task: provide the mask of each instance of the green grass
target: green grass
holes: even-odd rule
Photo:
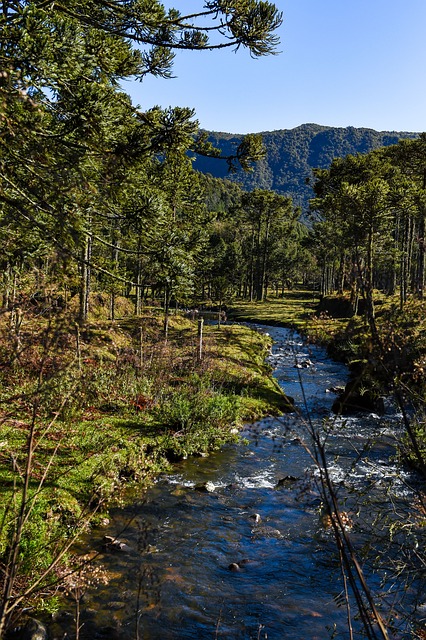
[[[197,323],[172,315],[168,341],[163,341],[161,315],[153,314],[143,318],[127,317],[118,322],[94,321],[80,332],[78,353],[75,327],[64,324],[49,328],[52,333],[47,352],[45,347],[47,326],[32,319],[23,336],[18,368],[9,354],[8,326],[6,322],[0,328],[0,347],[4,361],[11,360],[10,370],[3,368],[0,390],[0,556],[6,552],[14,530],[23,490],[28,438],[33,427],[34,444],[30,469],[28,512],[19,551],[19,586],[24,588],[43,570],[66,539],[103,517],[109,506],[125,501],[129,487],[147,485],[157,473],[169,469],[171,462],[188,456],[208,453],[235,439],[238,428],[245,422],[288,409],[288,404],[264,361],[271,339],[241,325],[204,326],[203,360],[197,360]],[[141,359],[141,326],[143,354]]]
[[[308,337],[310,341],[328,345],[332,344],[335,339],[346,331],[352,319],[338,312],[342,310],[346,311],[348,306],[346,297],[332,296],[320,303],[318,296],[307,290],[293,290],[285,292],[284,296],[278,298],[271,296],[263,302],[250,302],[236,301],[229,313],[230,319],[240,322],[256,322],[268,325],[278,325],[293,328]],[[363,321],[360,317],[360,325],[363,325]]]
[[[311,291],[304,290],[299,290],[295,291],[287,291],[282,298],[269,298],[263,302],[238,302],[233,305],[230,314],[230,319],[243,322],[255,321],[266,324],[287,326],[300,329],[306,326],[312,316],[316,312],[318,305],[318,297],[314,297]]]

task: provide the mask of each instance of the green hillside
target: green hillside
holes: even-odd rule
[[[230,180],[241,183],[245,189],[261,188],[273,190],[281,194],[292,196],[294,203],[305,211],[308,207],[308,201],[312,196],[312,190],[308,181],[311,177],[313,168],[328,168],[334,158],[347,156],[349,154],[366,153],[377,148],[397,143],[402,138],[416,138],[418,134],[407,132],[378,132],[372,129],[351,127],[341,128],[330,127],[313,124],[305,124],[293,129],[261,133],[266,149],[266,157],[257,164],[253,173],[245,173],[241,170],[229,175],[226,163],[220,160],[198,156],[194,163],[194,168],[204,173],[209,173],[216,177],[226,177]],[[209,140],[226,155],[232,155],[244,136],[225,133],[209,132]]]

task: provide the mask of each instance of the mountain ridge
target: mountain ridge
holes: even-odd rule
[[[418,137],[419,133],[415,132],[382,131],[361,127],[334,127],[307,122],[292,129],[282,129],[260,132],[266,151],[265,157],[256,164],[252,173],[244,173],[241,169],[229,174],[227,164],[216,159],[197,156],[194,161],[194,168],[199,171],[240,183],[243,188],[249,191],[255,188],[269,189],[278,193],[291,196],[296,206],[300,206],[305,214],[308,210],[309,200],[313,195],[312,187],[309,183],[314,168],[327,168],[335,158],[344,157],[350,154],[367,153],[375,149],[397,143],[401,139],[410,139]],[[209,140],[226,155],[233,155],[244,136],[240,134],[206,131]]]

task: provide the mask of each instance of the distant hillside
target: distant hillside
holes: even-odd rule
[[[350,154],[365,153],[377,148],[397,143],[400,138],[415,138],[419,134],[406,132],[378,132],[372,129],[348,127],[343,129],[312,124],[305,124],[293,129],[261,133],[267,152],[265,158],[257,164],[253,173],[246,174],[241,171],[229,175],[226,162],[198,156],[193,167],[204,173],[209,173],[214,176],[241,183],[245,189],[261,188],[273,190],[281,194],[292,196],[294,203],[305,211],[308,207],[308,201],[313,195],[311,187],[306,181],[312,177],[312,168],[327,168],[335,158]],[[209,132],[209,140],[226,155],[232,154],[241,141],[242,136],[223,133]]]

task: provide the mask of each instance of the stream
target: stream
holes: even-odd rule
[[[349,638],[342,580],[332,530],[323,514],[317,483],[318,471],[310,453],[309,428],[315,428],[326,442],[329,469],[356,548],[362,550],[362,563],[370,589],[381,597],[383,616],[391,606],[394,610],[392,638],[412,638],[405,616],[418,603],[417,618],[425,618],[426,603],[417,600],[422,584],[393,577],[401,561],[401,544],[417,544],[422,527],[398,527],[400,521],[413,523],[412,507],[421,481],[391,461],[400,423],[398,412],[390,403],[383,418],[371,413],[339,419],[331,414],[335,388],[347,383],[347,367],[330,359],[323,348],[305,344],[298,335],[285,328],[259,327],[275,340],[269,360],[280,385],[294,399],[298,412],[278,418],[267,418],[247,427],[242,434],[244,440],[207,457],[192,458],[175,465],[173,473],[160,477],[141,500],[125,508],[113,510],[109,525],[91,533],[92,538],[101,540],[105,534],[117,537],[127,544],[123,553],[103,553],[100,559],[109,579],[86,592],[81,602],[81,640],[100,638],[125,640],[214,639],[323,640],[327,638]],[[53,638],[75,638],[75,631],[63,632],[74,616],[71,599],[69,613],[63,612],[52,627]],[[374,570],[373,559],[379,556],[385,569]],[[390,543],[384,532],[392,525],[395,532]],[[363,637],[358,623],[354,622],[355,638]]]

